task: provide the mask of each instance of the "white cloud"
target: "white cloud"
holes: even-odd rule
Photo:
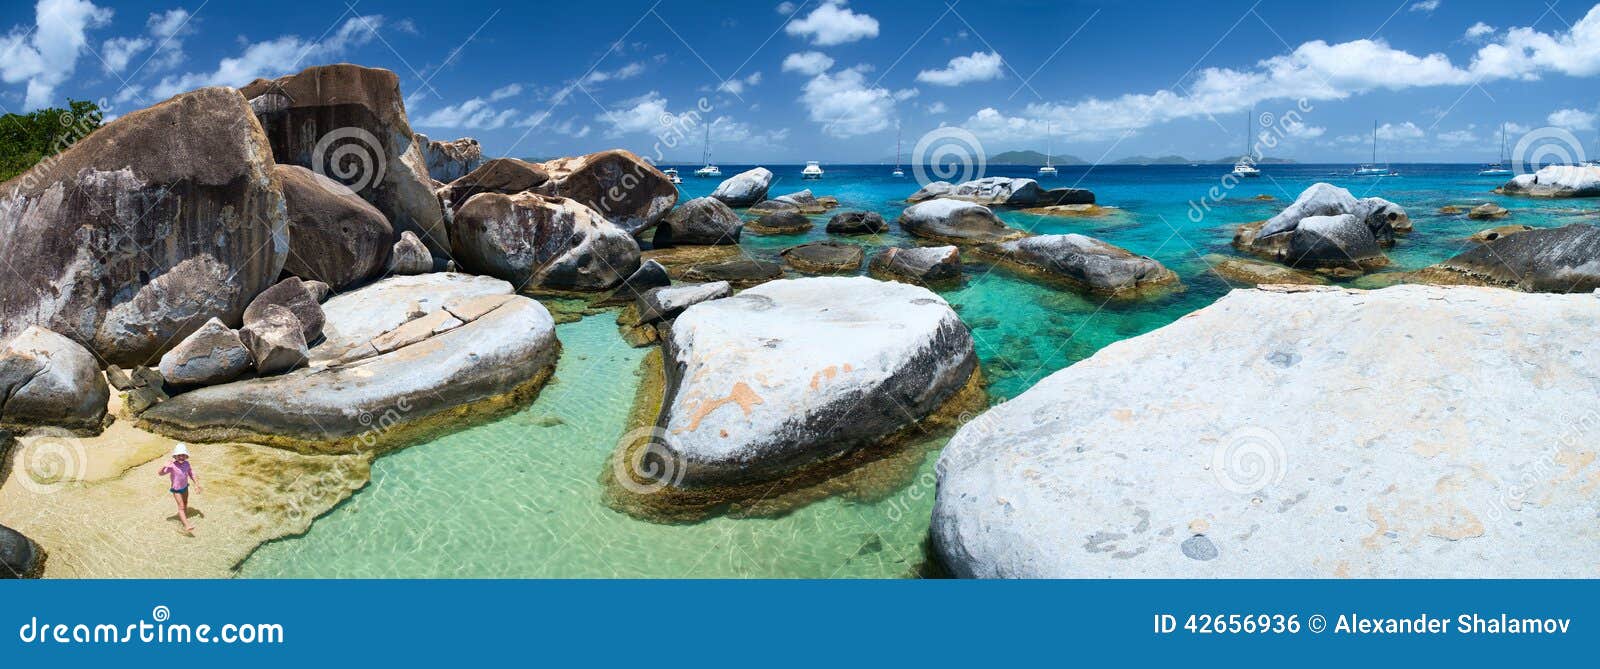
[[[590,86],[607,81],[631,79],[644,72],[644,64],[633,61],[614,71],[593,70],[583,80],[584,86]]]
[[[805,84],[800,102],[807,107],[810,120],[824,125],[823,133],[838,138],[845,138],[877,132],[890,127],[894,114],[895,96],[888,89],[867,84],[865,76],[866,66],[857,66],[831,74],[826,72],[816,75]]]
[[[651,91],[640,96],[623,101],[615,105],[608,111],[599,115],[596,120],[611,126],[605,134],[609,137],[617,137],[625,134],[653,132],[664,126],[663,120],[671,116],[667,110],[668,101],[656,91]]]
[[[1420,0],[1411,4],[1408,9],[1412,12],[1421,12],[1430,13],[1437,9],[1441,4],[1441,0]]]
[[[303,69],[306,64],[332,61],[349,51],[369,43],[384,26],[384,16],[372,15],[349,18],[334,32],[318,42],[311,42],[294,35],[285,35],[271,40],[248,44],[239,56],[222,59],[214,70],[207,72],[192,72],[177,76],[164,77],[152,90],[152,95],[159,99],[202,87],[217,85],[240,87],[257,78],[277,76]]]
[[[1575,131],[1587,131],[1595,129],[1597,116],[1593,113],[1577,109],[1561,109],[1548,115],[1547,119],[1548,125],[1564,128]]]
[[[945,113],[948,109],[945,103],[941,101],[937,101],[926,105],[926,112],[930,114],[940,114]]]
[[[1464,35],[1464,39],[1471,41],[1480,41],[1496,32],[1496,28],[1481,21],[1479,21],[1468,28]]]
[[[718,143],[739,145],[743,148],[755,148],[770,149],[783,148],[783,142],[787,140],[789,133],[787,128],[770,131],[757,131],[747,123],[737,121],[729,116],[721,116],[712,121],[709,131]]]
[[[1109,140],[1172,120],[1240,112],[1268,101],[1310,101],[1339,100],[1377,90],[1399,90],[1437,86],[1467,86],[1476,82],[1500,79],[1536,79],[1547,73],[1584,77],[1600,74],[1600,6],[1596,6],[1565,32],[1544,33],[1530,28],[1510,28],[1497,40],[1478,49],[1467,65],[1458,65],[1443,53],[1415,54],[1395,48],[1381,40],[1360,40],[1332,44],[1319,40],[1303,43],[1289,53],[1262,60],[1250,68],[1209,68],[1199,71],[1179,88],[1107,98],[1089,98],[1066,102],[1035,102],[1011,114],[990,108],[973,115],[963,126],[985,139],[1019,139],[1034,136],[1033,126],[1048,119],[1068,140]]]
[[[1475,133],[1470,130],[1457,130],[1437,133],[1435,140],[1442,144],[1454,146],[1476,144],[1479,140]]]
[[[730,93],[736,96],[741,95],[748,86],[753,86],[759,84],[762,79],[761,72],[756,72],[746,77],[730,79],[717,86],[716,90]]]
[[[0,37],[0,80],[8,84],[27,83],[24,107],[28,110],[38,109],[57,102],[54,98],[55,89],[73,75],[79,55],[88,48],[87,31],[105,26],[112,19],[112,9],[99,7],[86,0],[39,0],[35,6],[35,28],[30,31],[16,25],[8,35]]]
[[[985,52],[979,51],[967,56],[952,58],[944,69],[922,70],[916,77],[917,81],[935,85],[948,86],[957,86],[967,83],[994,80],[1003,77],[1002,58],[995,52]]]
[[[786,15],[790,15],[794,13],[798,7],[792,2],[784,1],[777,5],[776,10],[779,14]]]
[[[473,98],[458,105],[447,106],[415,119],[413,125],[424,128],[452,128],[490,130],[505,127],[519,112],[515,109],[497,110],[485,98]]]
[[[848,43],[878,36],[879,22],[869,15],[856,13],[845,7],[844,0],[827,0],[804,18],[788,22],[785,31],[790,35],[809,38],[812,44],[819,46],[830,46]]]
[[[152,71],[160,71],[178,67],[186,60],[186,55],[183,50],[183,38],[193,32],[195,23],[190,12],[181,8],[150,14],[147,20],[148,32],[155,42],[156,50],[144,66]]]
[[[795,72],[807,76],[815,76],[824,72],[833,66],[835,61],[830,57],[820,52],[814,51],[794,53],[786,57],[782,64],[782,70],[786,72]]]
[[[1285,136],[1297,139],[1315,139],[1325,134],[1326,128],[1318,126],[1312,126],[1303,122],[1284,121],[1280,126]]]
[[[1400,124],[1385,123],[1377,129],[1377,136],[1380,141],[1405,141],[1421,139],[1426,136],[1426,132],[1412,122],[1408,121]]]
[[[151,46],[151,40],[142,37],[134,38],[119,37],[109,39],[102,43],[100,53],[104,70],[108,73],[119,73],[125,70],[134,56]]]
[[[522,84],[513,83],[492,91],[488,99],[491,101],[498,101],[517,96],[521,94],[523,90]]]
[[[1513,122],[1504,124],[1505,132],[1509,135],[1525,134],[1531,132],[1532,128],[1529,126]]]

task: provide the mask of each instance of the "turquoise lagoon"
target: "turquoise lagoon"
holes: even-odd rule
[[[238,570],[245,577],[902,577],[921,574],[938,442],[910,454],[921,466],[899,489],[867,495],[836,495],[772,517],[718,517],[692,524],[655,524],[614,510],[605,503],[600,477],[627,420],[644,351],[624,345],[608,313],[557,328],[565,348],[554,379],[533,404],[515,414],[383,457],[372,468],[373,483],[317,521],[306,534],[263,545]],[[1489,192],[1501,180],[1475,176],[1476,166],[1400,165],[1398,178],[1352,178],[1348,166],[1263,165],[1264,177],[1236,183],[1223,178],[1228,166],[1068,167],[1042,185],[1087,187],[1116,212],[1100,218],[1045,218],[1014,212],[1000,213],[1009,224],[1040,233],[1080,232],[1156,258],[1181,275],[1185,290],[1145,301],[1106,301],[1040,286],[980,265],[970,265],[966,284],[943,293],[972,329],[994,403],[1013,397],[1048,375],[1113,342],[1153,330],[1216,300],[1233,286],[1207,272],[1206,254],[1235,254],[1229,245],[1236,225],[1270,217],[1312,183],[1326,180],[1359,196],[1383,196],[1407,208],[1416,228],[1388,251],[1394,270],[1409,272],[1468,249],[1465,237],[1494,223],[1436,214],[1438,207],[1495,201],[1513,212],[1504,222],[1549,227],[1577,222],[1600,223],[1600,213],[1589,200],[1545,201],[1500,197]],[[887,166],[828,166],[825,180],[801,182],[798,165],[777,167],[773,196],[805,188],[840,198],[842,209],[876,210],[891,222],[917,185],[913,179],[892,179]],[[824,216],[804,235],[768,237],[746,235],[742,245],[752,256],[771,256],[793,244],[825,239]],[[875,247],[913,244],[891,224],[890,234],[841,240]],[[683,200],[708,194],[718,181],[685,177]],[[987,175],[1032,176],[1033,168],[991,166]],[[728,176],[747,168],[724,167]]]

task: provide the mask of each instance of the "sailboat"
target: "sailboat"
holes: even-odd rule
[[[892,177],[897,178],[904,178],[905,174],[900,165],[901,155],[901,132],[899,127],[897,126],[896,166],[891,174]]]
[[[1250,141],[1253,131],[1254,109],[1247,114],[1247,131],[1245,135],[1245,152],[1234,165],[1231,175],[1236,177],[1253,178],[1261,176],[1261,172],[1253,163],[1250,145]]]
[[[711,163],[711,155],[709,137],[710,124],[707,124],[706,129],[703,156],[704,167],[695,170],[694,175],[701,178],[718,177],[722,176],[721,169]]]
[[[1039,169],[1037,173],[1039,177],[1055,177],[1058,173],[1057,169],[1051,165],[1051,126],[1047,121],[1047,150],[1045,153],[1045,165]]]
[[[1478,176],[1493,176],[1500,177],[1514,175],[1513,171],[1507,167],[1505,124],[1503,122],[1501,130],[1501,145],[1497,163],[1487,166],[1482,170],[1478,172]]]
[[[1378,167],[1376,163],[1376,147],[1378,124],[1375,119],[1373,127],[1372,144],[1372,163],[1359,165],[1352,175],[1355,176],[1388,176],[1396,174],[1387,167]]]

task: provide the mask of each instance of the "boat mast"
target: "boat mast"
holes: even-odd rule
[[[1250,136],[1253,131],[1253,121],[1254,113],[1253,106],[1247,114],[1247,130],[1244,139],[1244,153],[1241,157],[1241,163],[1247,157],[1251,155],[1250,148]]]
[[[1046,160],[1045,163],[1045,167],[1051,167],[1051,138],[1052,128],[1050,122],[1047,121],[1047,150],[1045,156]]]
[[[1372,140],[1372,160],[1371,165],[1376,168],[1376,134],[1378,130],[1378,123],[1376,119],[1374,122]]]
[[[707,166],[711,165],[710,159],[709,136],[710,124],[707,124],[705,128],[705,136],[703,152],[703,164]]]
[[[900,170],[901,152],[901,148],[902,130],[898,123],[897,126],[897,137],[896,160],[895,170]]]

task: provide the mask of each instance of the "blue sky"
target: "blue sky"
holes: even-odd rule
[[[327,62],[354,62],[398,72],[414,128],[435,138],[476,137],[492,155],[547,157],[621,146],[669,162],[697,162],[701,148],[699,119],[712,123],[717,162],[876,162],[894,156],[898,126],[908,155],[920,137],[943,126],[968,130],[989,154],[1012,149],[1043,150],[1047,123],[1057,152],[1106,161],[1138,154],[1214,158],[1242,151],[1248,112],[1271,116],[1267,154],[1307,161],[1365,161],[1373,121],[1383,124],[1379,161],[1483,162],[1495,158],[1499,123],[1513,123],[1511,140],[1548,126],[1570,131],[1593,158],[1600,91],[1600,8],[1589,2],[1422,0],[1367,2],[976,2],[705,2],[613,0],[604,3],[378,2],[265,3],[45,1],[4,3],[0,20],[0,108],[16,112],[73,98],[102,99],[118,114],[202,85],[237,85]]]

